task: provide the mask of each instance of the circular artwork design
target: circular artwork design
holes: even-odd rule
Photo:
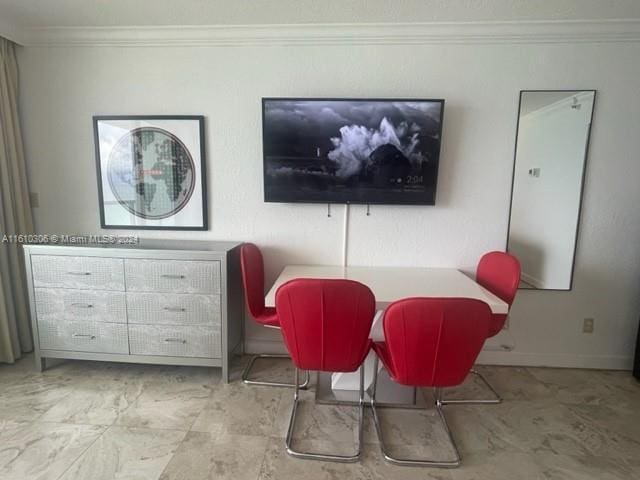
[[[109,154],[107,165],[107,175],[109,184],[114,195],[121,206],[134,215],[146,219],[163,219],[173,216],[188,204],[195,187],[195,166],[191,155],[186,147],[176,136],[165,130],[154,127],[140,127],[132,130],[120,138]]]

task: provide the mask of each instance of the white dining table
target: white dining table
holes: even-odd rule
[[[375,296],[378,312],[372,326],[370,338],[375,341],[384,341],[381,317],[385,308],[394,301],[410,297],[456,297],[473,298],[486,302],[494,314],[507,314],[509,309],[508,304],[457,269],[451,268],[383,267],[288,265],[282,271],[265,297],[265,306],[274,307],[276,292],[281,285],[294,278],[319,278],[355,280],[368,286]],[[327,395],[340,402],[342,396],[348,401],[358,387],[358,373],[350,373],[319,377],[317,392],[317,400],[327,400]],[[365,384],[369,386],[372,376],[372,354],[365,364]],[[404,395],[410,395],[409,391],[405,387],[395,389],[396,393],[390,393],[388,398],[398,398],[398,391],[404,390]],[[393,390],[390,384],[386,390]],[[385,390],[379,386],[378,391]]]

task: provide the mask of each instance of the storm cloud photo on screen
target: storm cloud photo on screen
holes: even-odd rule
[[[265,200],[278,202],[295,201],[304,202],[434,204],[439,156],[443,100],[357,100],[263,99],[263,129],[265,172]]]

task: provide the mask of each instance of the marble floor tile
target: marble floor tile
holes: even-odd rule
[[[141,385],[115,386],[110,390],[105,390],[88,386],[87,388],[71,391],[65,396],[63,401],[58,402],[44,413],[39,419],[39,421],[102,425],[110,425],[127,409],[131,406],[140,395],[143,389]]]
[[[332,442],[353,443],[357,441],[359,413],[359,407],[344,405],[316,404],[315,399],[315,394],[313,390],[301,391],[297,410],[294,437],[296,445],[307,444],[312,441],[325,442]],[[271,434],[284,439],[287,432],[294,400],[292,390],[284,392],[282,397]],[[365,421],[366,432],[364,436],[367,443],[375,437],[372,426],[372,422]],[[365,407],[365,420],[370,413]]]
[[[291,383],[294,381],[295,369],[293,364],[289,358],[268,358],[266,359],[260,358],[255,361],[249,376],[251,380],[272,382]],[[237,380],[241,382],[241,375],[246,365],[252,357],[247,356],[237,361],[236,371],[234,372],[237,376]],[[299,377],[303,378],[303,373],[301,372]],[[315,381],[315,373],[311,378]]]
[[[452,405],[443,407],[454,438],[459,449],[462,454],[480,452],[484,453],[506,451],[519,452],[523,451],[511,433],[512,429],[509,423],[500,413],[497,405],[485,406]]]
[[[367,477],[373,480],[452,480],[451,469],[443,468],[410,467],[393,465],[385,461],[379,449],[377,446],[369,445],[365,448],[361,462],[364,468],[367,472]]]
[[[185,432],[174,430],[158,430],[112,426],[73,464],[60,480],[109,480],[113,479],[132,480],[154,480],[158,478],[177,450],[180,443],[185,436]]]
[[[589,425],[591,436],[587,438],[590,454],[618,460],[640,460],[640,411],[630,415],[620,415],[617,411],[603,406],[581,405],[566,405],[581,425]]]
[[[178,384],[196,386],[200,385],[211,388],[221,382],[221,370],[217,368],[178,366],[144,365],[137,365],[138,375],[143,378],[146,384],[151,384],[155,383],[164,384]]]
[[[629,409],[622,412],[619,406],[571,405],[566,406],[577,416],[600,427],[600,428],[612,431],[621,436],[626,437],[629,441],[640,442],[640,401],[634,409]],[[640,452],[638,452],[638,457],[640,461]]]
[[[27,354],[12,364],[6,363],[0,363],[0,377],[4,382],[11,377],[14,376],[24,377],[26,375],[34,372],[35,362],[32,354]]]
[[[640,395],[640,381],[634,377],[627,371],[601,370],[591,371],[595,373],[602,379],[604,383],[609,385],[614,388],[617,388],[619,392],[625,392],[637,399]]]
[[[294,438],[296,442],[333,441],[354,442],[357,437],[357,425],[359,414],[358,408],[350,405],[336,405],[315,403],[315,388],[313,384],[311,389],[304,391],[300,391],[300,402],[298,408]],[[293,390],[286,390],[283,394],[274,423],[271,436],[285,438],[288,428],[293,402]],[[371,412],[367,404],[365,410],[363,432],[363,443],[378,444],[378,440]]]
[[[506,400],[500,405],[448,405],[444,410],[463,458],[459,469],[411,468],[394,466],[383,461],[369,407],[366,411],[362,461],[356,464],[341,464],[295,459],[285,453],[284,440],[293,401],[292,389],[246,386],[239,380],[248,355],[233,360],[231,385],[221,383],[218,369],[73,361],[62,361],[41,373],[33,371],[33,358],[22,359],[14,365],[0,365],[0,480],[89,480],[111,478],[143,480],[200,479],[279,479],[454,480],[628,480],[640,478],[640,384],[627,372],[478,366]],[[313,390],[302,392],[294,447],[323,452],[350,453],[355,448],[357,409],[349,406],[315,405]],[[385,437],[393,454],[413,457],[448,456],[447,438],[429,401],[425,411],[380,409]],[[254,374],[258,379],[292,381],[293,368],[289,359],[257,362]],[[472,378],[463,387],[450,391],[450,397],[488,394],[485,386]],[[431,400],[431,390],[423,390],[426,400]]]
[[[220,382],[221,372],[219,368],[141,364],[137,364],[110,362],[86,362],[81,368],[88,380],[95,378],[105,389],[115,385],[155,384],[160,383],[191,385],[196,386],[200,385],[212,387]],[[71,369],[71,366],[63,365],[44,372],[51,372],[55,370],[64,368]]]
[[[540,455],[534,455],[533,459],[542,473],[542,478],[546,479],[571,480],[628,480],[640,478],[640,470],[637,463],[635,466],[611,460],[607,458],[598,456],[572,456],[544,454]]]
[[[528,368],[529,372],[537,379],[545,384],[550,391],[550,398],[562,403],[618,406],[622,408],[635,408],[640,400],[640,384],[627,372],[615,372],[592,370],[564,369],[551,368]]]
[[[176,453],[161,475],[160,480],[255,480],[259,474],[268,441],[267,437],[237,435],[221,435],[199,432],[189,432]]]
[[[39,418],[49,409],[63,401],[70,392],[65,388],[74,381],[73,377],[68,379],[33,377],[29,375],[20,380],[4,382],[4,377],[0,383],[0,419],[33,421]]]
[[[498,367],[476,366],[475,369],[482,374],[504,400],[529,400],[549,398],[552,392],[544,383],[536,378],[525,367]],[[462,385],[454,388],[448,388],[444,390],[444,399],[491,399],[496,398],[493,394],[477,375],[469,374]]]
[[[258,478],[260,480],[280,480],[285,479],[308,480],[340,480],[344,479],[355,480],[370,480],[374,478],[370,470],[365,467],[361,462],[355,463],[339,463],[297,459],[290,456],[286,453],[282,438],[272,437],[268,443]],[[334,445],[334,448],[339,448],[343,445]]]
[[[463,465],[459,468],[451,471],[453,480],[482,480],[486,479],[497,480],[628,480],[635,478],[633,470],[629,466],[620,465],[601,457],[585,456],[571,456],[551,454],[530,454],[507,452],[497,453],[475,453],[463,456]]]
[[[192,431],[207,432],[222,431],[227,434],[268,436],[272,430],[274,421],[282,395],[288,389],[258,386],[251,386],[240,383],[221,385],[215,388],[210,398],[191,427]]]
[[[578,415],[568,406],[552,401],[512,401],[488,407],[468,406],[452,406],[447,409],[449,419],[462,451],[476,453],[484,451],[494,451],[505,450],[523,453],[548,453],[568,455],[609,455],[613,458],[626,457],[640,452],[635,442],[631,442],[619,434],[605,429],[589,419]]]
[[[377,410],[385,445],[388,453],[397,458],[416,459],[442,460],[446,461],[455,459],[455,452],[449,441],[445,428],[435,408],[421,409],[410,409],[378,408]],[[454,432],[454,442],[456,437]]]
[[[212,387],[204,385],[176,384],[168,383],[160,384],[152,383],[145,386],[136,400],[116,418],[115,424],[119,425],[149,428],[162,428],[188,431],[205,406],[212,393]]]
[[[544,476],[542,469],[536,462],[532,455],[522,453],[506,452],[483,452],[479,453],[464,454],[462,458],[462,465],[458,468],[450,470],[452,480],[559,480],[563,477]]]
[[[549,453],[570,455],[595,454],[606,440],[594,425],[582,421],[572,413],[569,408],[549,401],[537,402],[508,402],[499,406],[495,411],[495,415],[501,415],[509,430],[504,434],[511,440],[512,444],[528,453]]]
[[[105,427],[81,425],[0,421],[0,479],[5,480],[55,480],[72,465],[75,460],[91,445],[95,442],[104,431]]]

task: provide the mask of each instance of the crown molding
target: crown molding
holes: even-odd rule
[[[67,47],[82,46],[162,47],[173,46],[231,46],[235,47],[250,46],[359,45],[476,44],[512,44],[535,43],[563,44],[570,43],[617,43],[640,42],[640,18],[631,20],[503,22],[448,22],[426,23],[256,25],[212,26],[151,26],[129,27],[56,27],[23,29],[18,38],[21,44],[28,47],[43,46]]]

